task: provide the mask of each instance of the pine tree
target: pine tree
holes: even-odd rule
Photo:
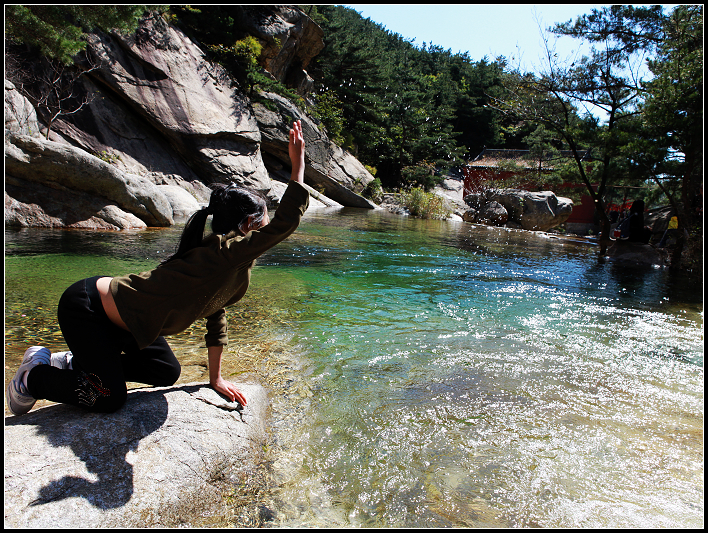
[[[107,5],[94,4],[90,5],[5,5],[6,33],[10,38],[38,49],[40,54],[50,59],[55,59],[67,65],[72,65],[77,54],[86,48],[86,43],[83,39],[84,32],[99,28],[107,31],[112,30],[127,32],[134,31],[140,18],[146,10],[148,6],[126,5]]]

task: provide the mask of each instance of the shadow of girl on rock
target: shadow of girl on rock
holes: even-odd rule
[[[47,451],[47,468],[42,468],[28,475],[41,476],[44,470],[48,481],[38,492],[38,496],[29,506],[35,506],[72,497],[82,497],[95,507],[106,510],[120,507],[129,502],[134,492],[133,467],[128,460],[128,453],[137,449],[142,439],[159,429],[166,422],[168,406],[164,390],[137,390],[130,393],[124,406],[113,414],[93,413],[65,405],[56,405],[40,409],[24,416],[5,419],[6,431],[13,426],[34,426],[38,436],[43,435],[50,444],[57,448],[68,447],[85,465],[87,471],[97,480],[91,480],[77,472],[78,466],[64,461],[65,465],[51,465],[52,452]],[[78,473],[65,475],[59,479],[48,480],[58,471],[72,471]]]

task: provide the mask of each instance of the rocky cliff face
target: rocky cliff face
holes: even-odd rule
[[[357,194],[373,177],[349,154],[334,145],[302,111],[276,95],[269,96],[278,112],[253,105],[221,66],[211,63],[197,44],[157,14],[146,18],[133,36],[97,32],[88,36],[88,59],[98,67],[80,78],[73,90],[91,103],[78,114],[61,116],[53,123],[49,141],[40,137],[31,105],[6,81],[5,101],[6,115],[6,172],[5,225],[33,226],[118,228],[171,225],[208,201],[209,183],[234,181],[265,193],[276,203],[282,188],[273,184],[289,171],[287,152],[287,121],[301,117],[308,135],[306,182],[339,205],[371,208],[375,206]],[[271,74],[304,94],[312,84],[304,68],[322,48],[322,30],[297,8],[284,6],[243,6],[242,29],[264,42],[261,62]]]

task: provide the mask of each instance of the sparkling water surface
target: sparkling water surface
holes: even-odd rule
[[[703,309],[701,281],[653,268],[635,269],[598,261],[592,243],[549,235],[450,222],[409,219],[380,211],[345,210],[309,210],[297,233],[259,259],[247,297],[229,311],[231,343],[225,355],[225,371],[232,380],[256,379],[272,390],[273,438],[267,470],[268,488],[258,496],[272,526],[703,527]],[[175,248],[180,228],[130,233],[38,230],[6,230],[6,384],[28,344],[44,344],[56,351],[64,346],[55,318],[56,302],[66,286],[88,275],[113,275],[150,269]],[[170,340],[184,367],[182,381],[207,380],[202,323]]]

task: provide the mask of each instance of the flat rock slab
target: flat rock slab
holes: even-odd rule
[[[260,461],[267,439],[265,425],[268,403],[266,390],[255,384],[236,384],[248,399],[247,407],[229,402],[206,384],[189,384],[171,387],[130,390],[125,406],[113,414],[95,414],[67,405],[51,405],[18,417],[5,417],[5,527],[51,527],[74,528],[198,525],[209,524],[208,515],[224,512],[224,496],[238,476]]]
[[[609,260],[621,264],[628,265],[649,266],[660,267],[665,266],[666,262],[660,251],[648,244],[620,240],[616,240],[608,247],[607,254]]]

